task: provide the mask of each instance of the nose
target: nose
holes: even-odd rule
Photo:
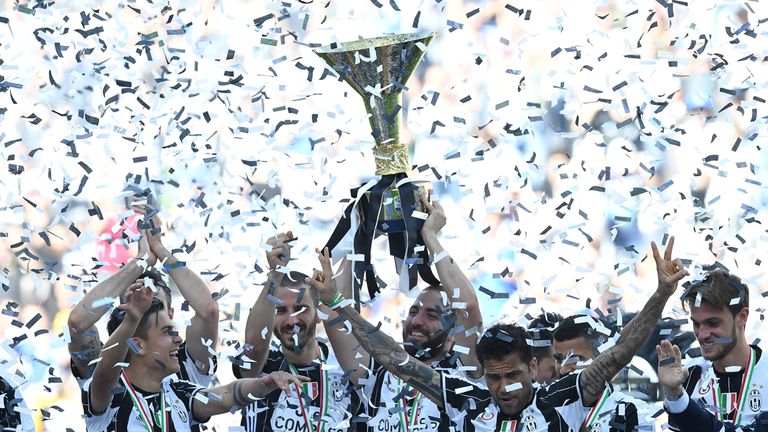
[[[411,321],[411,326],[416,327],[425,328],[425,321],[424,316],[422,312],[420,312],[415,315]]]
[[[710,330],[707,326],[701,325],[695,333],[695,337],[700,341],[698,342],[705,341],[712,335],[711,328]]]

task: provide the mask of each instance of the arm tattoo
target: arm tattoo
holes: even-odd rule
[[[654,294],[645,305],[641,312],[624,327],[616,344],[600,355],[583,371],[579,381],[583,392],[584,400],[588,405],[598,400],[604,390],[606,383],[611,381],[616,374],[632,360],[632,358],[650,335],[659,320],[668,297]]]
[[[90,376],[90,374],[95,367],[95,365],[90,365],[89,367],[90,362],[98,358],[101,354],[102,345],[97,336],[80,337],[79,351],[75,351],[71,353],[72,360],[80,375],[85,377]]]
[[[410,356],[395,340],[367,321],[351,306],[347,306],[340,311],[350,321],[353,335],[358,341],[361,347],[369,353],[376,361],[384,366],[389,371],[405,381],[428,397],[440,407],[443,407],[441,376],[430,367]]]
[[[244,385],[244,379],[239,379],[235,381],[233,388],[233,399],[235,406],[240,407],[244,407],[250,403],[248,398],[245,394],[244,396],[242,388]]]

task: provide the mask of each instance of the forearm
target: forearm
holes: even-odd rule
[[[70,341],[68,344],[68,350],[78,374],[81,378],[90,378],[89,372],[91,368],[91,362],[99,357],[102,345],[97,331],[94,325],[91,328],[83,332],[78,333],[70,332]]]
[[[654,293],[637,316],[633,319],[623,328],[615,345],[611,349],[616,351],[620,358],[628,363],[652,333],[661,317],[664,308],[670,296],[663,295],[656,292]]]
[[[325,306],[321,306],[320,311],[328,315],[324,322],[325,332],[342,369],[346,373],[350,374],[349,378],[353,384],[357,384],[360,378],[365,377],[366,371],[361,365],[367,366],[369,359],[368,351],[362,350],[358,350],[359,345],[353,333],[348,330],[344,317],[339,316],[336,312]]]
[[[270,342],[272,337],[275,315],[274,293],[276,288],[282,280],[283,274],[272,270],[269,274],[264,286],[249,313],[246,325],[245,334],[245,345],[244,354],[254,362],[250,364],[250,369],[242,369],[243,376],[255,377],[259,375],[266,361],[268,355]]]
[[[421,362],[410,356],[399,343],[363,318],[352,306],[348,305],[340,311],[350,321],[352,333],[362,348],[368,352],[376,361],[386,369],[420,391],[439,406],[443,406],[440,374]]]
[[[475,371],[468,371],[468,375],[474,378],[479,378],[483,375],[475,351],[478,333],[482,331],[482,317],[474,287],[463,271],[459,267],[452,257],[445,256],[435,262],[435,264],[442,289],[446,294],[457,317],[456,327],[457,331],[453,335],[456,345],[466,349],[460,350],[462,363],[466,366],[475,366]],[[425,233],[423,237],[425,245],[434,259],[445,251],[434,233]]]
[[[127,316],[105,343],[104,348],[101,352],[101,358],[97,364],[93,374],[93,379],[90,386],[91,399],[94,411],[100,411],[105,408],[109,401],[108,392],[117,385],[122,368],[116,367],[118,363],[124,362],[128,351],[128,341],[134,334],[138,325],[138,320]]]
[[[263,378],[246,378],[239,379],[225,385],[204,390],[202,394],[208,400],[206,401],[196,397],[193,403],[193,416],[197,419],[203,419],[211,416],[228,412],[233,408],[240,408],[248,405],[258,398],[266,397],[273,389],[265,385]]]
[[[163,266],[177,286],[182,296],[189,304],[199,317],[205,319],[214,321],[218,320],[218,305],[212,298],[210,289],[202,279],[184,263],[180,261],[164,248],[158,255],[158,259],[163,262]]]
[[[664,307],[669,297],[655,292],[638,315],[628,323],[621,332],[616,344],[600,355],[583,371],[580,381],[584,403],[590,405],[599,399],[603,392],[607,382],[611,381],[616,374],[631,361],[633,357],[651,334],[661,316]]]
[[[97,285],[86,293],[85,295],[73,308],[68,321],[71,333],[82,333],[92,328],[109,309],[111,305],[105,305],[94,307],[94,303],[105,298],[117,298],[141,275],[144,270],[138,263],[138,259],[132,259],[116,273]]]

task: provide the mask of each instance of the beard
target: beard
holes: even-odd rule
[[[426,335],[426,341],[422,344],[414,342],[408,341],[404,334],[404,350],[410,355],[418,359],[428,359],[433,357],[437,354],[441,352],[447,341],[448,337],[448,331],[444,330],[439,331],[428,335]]]
[[[314,321],[308,326],[301,322],[291,326],[284,326],[281,328],[275,328],[275,335],[281,343],[284,348],[292,351],[299,352],[303,350],[311,339],[311,337],[315,335],[316,325]]]
[[[735,324],[730,337],[731,341],[727,343],[717,344],[715,352],[709,358],[705,357],[706,360],[714,362],[721,360],[731,352],[735,347],[737,343],[737,334]],[[702,357],[703,355],[703,349],[702,351]]]

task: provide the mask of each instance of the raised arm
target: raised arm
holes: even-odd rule
[[[478,334],[482,332],[482,317],[474,287],[453,259],[449,256],[439,257],[445,252],[438,239],[437,235],[446,222],[446,217],[443,207],[436,201],[431,203],[421,194],[420,200],[429,213],[429,217],[425,221],[421,231],[425,245],[433,258],[440,257],[435,263],[442,290],[446,293],[458,320],[456,326],[457,331],[452,335],[456,345],[468,349],[467,353],[459,351],[462,364],[466,366],[475,366],[475,371],[467,371],[467,375],[476,379],[482,377],[482,369],[475,352]]]
[[[213,355],[206,344],[210,340],[210,348],[215,350],[218,340],[218,326],[219,310],[217,302],[213,300],[210,290],[204,281],[193,271],[175,257],[164,245],[161,240],[162,222],[156,213],[148,220],[149,226],[145,229],[149,245],[151,250],[166,270],[178,288],[183,298],[188,301],[195,313],[187,330],[186,337],[186,346],[190,356],[201,373],[207,374],[213,364],[212,359]],[[135,209],[138,213],[148,216],[147,212],[155,212],[150,208],[145,207]]]
[[[352,334],[358,342],[360,346],[382,366],[421,392],[440,407],[444,406],[442,395],[441,375],[430,367],[409,355],[399,343],[363,318],[354,308],[351,301],[344,301],[334,306],[334,310],[344,319],[350,323]],[[306,281],[318,289],[320,297],[326,302],[336,299],[338,291],[335,284],[318,284],[309,279]]]
[[[582,401],[585,406],[591,406],[599,400],[606,386],[621,369],[628,364],[652,332],[661,316],[664,306],[671,295],[675,292],[678,282],[688,274],[679,258],[672,261],[672,253],[675,237],[671,237],[662,259],[655,243],[651,244],[653,255],[656,262],[658,278],[658,287],[639,314],[627,324],[621,332],[616,344],[601,354],[588,366],[581,373],[579,380],[582,397]]]
[[[137,257],[131,260],[117,272],[87,292],[83,298],[73,307],[68,319],[68,323],[71,339],[68,345],[68,349],[77,373],[82,378],[90,378],[89,364],[100,356],[101,344],[98,331],[95,325],[108,310],[111,303],[99,306],[98,301],[107,298],[118,298],[143,272],[145,268],[140,264],[140,260],[144,258],[146,266],[153,266],[157,259],[150,249],[146,238],[143,235],[139,242]],[[95,302],[98,307],[93,307]]]
[[[101,360],[97,363],[89,389],[90,404],[92,412],[101,412],[107,408],[112,398],[111,390],[117,385],[122,368],[116,366],[119,362],[124,362],[128,351],[128,340],[133,337],[142,316],[151,306],[152,298],[152,291],[148,287],[140,286],[138,288],[132,289],[127,293],[125,303],[117,307],[125,311],[125,316],[120,324],[107,341],[101,354]]]
[[[267,262],[270,270],[263,288],[250,310],[246,324],[244,341],[246,345],[243,354],[252,361],[249,369],[241,368],[241,377],[255,377],[259,376],[266,362],[273,333],[276,305],[273,301],[275,289],[279,286],[284,276],[282,272],[278,271],[279,267],[288,265],[291,246],[289,242],[293,240],[293,233],[289,231],[267,239],[267,243],[273,247],[266,254]]]
[[[295,376],[286,372],[278,371],[260,378],[246,378],[236,380],[229,384],[204,390],[203,395],[207,397],[207,401],[196,397],[193,401],[192,410],[193,417],[200,420],[219,414],[229,412],[234,408],[240,408],[248,405],[258,398],[264,398],[273,391],[278,390],[284,391],[287,395],[301,388],[303,382],[309,381],[309,377],[301,376]]]
[[[369,362],[369,352],[360,348],[354,336],[347,329],[345,325],[346,320],[326,305],[333,305],[334,298],[325,298],[321,296],[322,302],[321,311],[328,316],[324,321],[327,336],[332,346],[337,359],[345,373],[350,373],[350,381],[357,386],[360,378],[364,377],[367,372],[362,366],[367,366]],[[343,297],[351,293],[351,276],[352,269],[351,262],[345,259],[341,263],[339,277],[334,276],[328,247],[324,249],[318,256],[322,271],[316,271],[309,283],[312,288],[318,290],[318,293],[329,292],[340,292]],[[324,288],[324,284],[334,284],[335,287]]]

